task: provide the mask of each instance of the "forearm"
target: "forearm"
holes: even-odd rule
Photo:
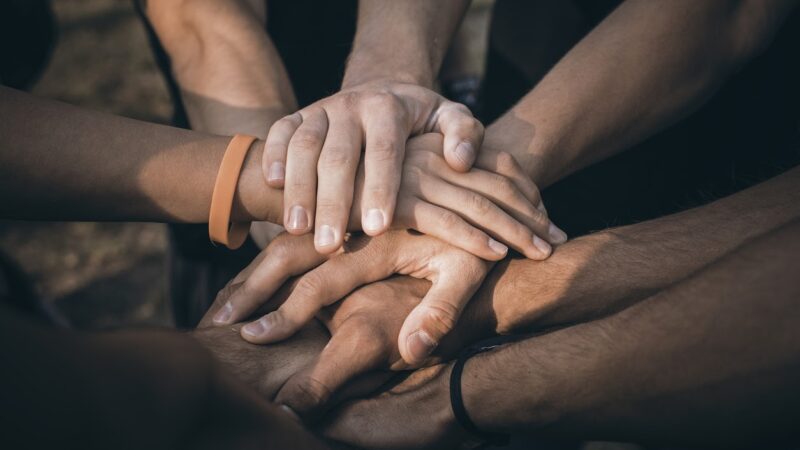
[[[74,220],[127,220],[193,222],[207,222],[211,197],[219,165],[229,139],[105,114],[39,98],[6,88],[0,88],[0,114],[3,118],[0,124],[0,216],[13,219]],[[280,221],[282,208],[281,193],[266,186],[261,175],[261,151],[249,151],[238,186],[234,203],[234,219]],[[263,141],[256,141],[254,148],[263,147]]]
[[[722,446],[762,446],[770,442],[797,438],[796,413],[800,400],[796,381],[800,373],[800,340],[797,333],[799,284],[796,279],[796,256],[800,248],[800,222],[796,221],[749,243],[685,281],[615,315],[529,339],[480,356],[468,362],[464,372],[465,406],[478,425],[490,430],[536,430],[568,434],[574,438],[649,441]]]
[[[523,100],[487,129],[485,143],[486,148],[512,149],[536,183],[543,187],[579,169],[634,145],[692,112],[734,72],[766,46],[795,2],[791,0],[745,0],[735,1],[713,0],[679,0],[667,2],[626,0],[572,49],[554,67]]]
[[[435,2],[424,0],[392,1],[376,0],[360,0],[359,5],[357,31],[345,73],[343,87],[347,87],[378,79],[390,79],[432,88],[447,49],[469,3],[467,0],[450,0]]]
[[[265,138],[271,124],[283,116],[297,109],[296,102],[288,76],[278,53],[265,30],[266,14],[263,0],[236,0],[220,2],[215,0],[185,0],[168,2],[149,2],[147,15],[171,59],[173,73],[181,89],[181,96],[193,129],[224,135],[243,133]]]
[[[469,305],[462,322],[483,327],[483,335],[517,332],[532,328],[541,328],[589,320],[620,310],[641,299],[682,279],[755,237],[800,217],[800,168],[796,168],[782,175],[731,196],[701,207],[658,219],[596,233],[570,241],[560,246],[549,259],[542,262],[518,259],[500,264]]]

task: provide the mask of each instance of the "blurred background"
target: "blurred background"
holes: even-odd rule
[[[79,328],[105,328],[123,325],[170,325],[172,321],[167,303],[165,266],[167,255],[166,229],[164,225],[145,223],[60,223],[0,221],[0,250],[17,263],[28,276],[49,310],[61,314],[66,321]],[[51,0],[53,44],[49,49],[44,42],[48,29],[42,29],[42,53],[49,53],[44,69],[27,88],[33,94],[136,119],[168,124],[172,115],[172,107],[165,83],[154,61],[143,25],[135,13],[132,1],[114,0]],[[457,86],[461,100],[468,102],[483,68],[484,50],[491,0],[475,1],[444,66],[443,77],[462,80]],[[3,51],[17,51],[21,59],[31,50],[14,41],[14,27],[26,25],[3,21],[4,45],[17,46]],[[38,12],[36,4],[47,4],[36,0],[2,0],[3,3]],[[15,75],[3,74],[5,83]]]
[[[76,326],[105,328],[127,323],[142,324],[170,324],[170,319],[166,299],[166,279],[164,271],[166,252],[165,226],[158,224],[132,223],[44,223],[0,221],[0,250],[13,259],[30,277],[38,294],[50,305],[55,306]],[[34,94],[85,107],[153,122],[168,123],[173,110],[164,82],[153,60],[144,30],[129,1],[109,0],[54,0],[51,4],[56,33],[49,60],[40,77],[29,89]]]

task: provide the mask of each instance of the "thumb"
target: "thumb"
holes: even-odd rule
[[[434,283],[418,306],[413,309],[404,322],[398,338],[398,347],[403,360],[412,367],[419,367],[435,349],[443,337],[452,330],[466,305],[480,283],[470,283],[461,278],[454,276],[449,276]]]
[[[312,364],[290,377],[276,395],[275,402],[288,407],[305,420],[316,420],[335,401],[341,397],[340,392],[343,386],[360,375],[379,366],[386,346],[382,340],[369,331],[369,327],[359,323],[357,327],[343,327],[333,335],[330,341]]]
[[[458,172],[466,172],[472,167],[476,159],[483,140],[484,132],[484,127],[470,112],[464,105],[452,102],[446,102],[441,106],[435,127],[444,137],[443,147],[444,157],[450,167]]]

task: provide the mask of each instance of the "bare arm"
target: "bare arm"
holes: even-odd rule
[[[388,2],[380,0],[360,0],[359,5],[357,31],[343,82],[344,88],[380,79],[409,83],[432,88],[447,49],[469,3],[464,0],[450,0],[435,2],[416,0],[397,2]]]
[[[6,88],[0,88],[0,185],[0,216],[13,219],[76,220],[131,220],[193,222],[201,223],[207,221],[211,196],[218,168],[229,139],[100,113],[42,99]],[[266,187],[260,174],[260,151],[250,151],[239,181],[233,215],[240,220],[280,220],[282,204],[281,192]],[[253,146],[260,149],[264,141],[257,141]]]
[[[795,168],[780,176],[711,204],[647,222],[606,230],[573,240],[565,244],[546,261],[514,260],[499,265],[469,305],[462,320],[469,325],[469,333],[474,333],[477,322],[486,328],[484,335],[512,333],[532,328],[538,329],[589,320],[617,311],[681,280],[751,239],[800,217],[800,168]]]
[[[280,57],[265,30],[267,10],[262,0],[183,0],[166,2],[148,2],[147,15],[171,60],[173,74],[181,89],[181,96],[193,129],[223,135],[245,133],[265,138],[272,123],[297,108],[289,79]]]
[[[184,0],[167,2],[149,2],[146,12],[149,19],[170,57],[173,74],[181,89],[181,95],[192,129],[223,135],[245,133],[264,139],[273,123],[284,115],[296,110],[297,106],[288,75],[277,51],[265,30],[267,9],[263,0]],[[251,237],[263,248],[282,228],[276,224],[261,222],[251,226]]]
[[[553,433],[598,440],[627,440],[732,447],[796,440],[795,412],[800,400],[795,380],[800,374],[800,340],[796,302],[800,292],[795,261],[800,247],[800,216],[797,205],[800,192],[800,168],[787,174],[725,200],[675,216],[615,230],[612,238],[605,232],[582,238],[585,244],[598,235],[597,246],[577,258],[578,270],[568,260],[548,271],[561,252],[525,272],[526,279],[501,276],[496,285],[485,288],[495,296],[479,295],[469,306],[484,303],[497,314],[497,322],[484,333],[516,331],[531,326],[582,323],[531,338],[469,359],[462,377],[464,406],[479,428],[490,431]],[[344,406],[326,427],[330,437],[360,446],[395,448],[424,444],[440,446],[468,439],[454,420],[449,397],[450,364],[423,369],[385,394]],[[482,331],[464,314],[454,332],[474,336]],[[506,305],[516,309],[498,314]],[[411,413],[425,409],[425,417]],[[750,226],[736,231],[739,222]]]
[[[513,149],[535,182],[544,187],[579,169],[628,148],[685,116],[702,104],[726,79],[765,47],[796,3],[792,0],[679,0],[667,2],[644,0],[626,0],[569,52],[522,101],[487,129],[485,143],[488,148]]]
[[[748,447],[791,442],[797,438],[796,411],[800,403],[800,393],[796,381],[800,373],[800,335],[797,330],[799,285],[796,276],[796,256],[800,248],[800,221],[795,221],[745,245],[681,283],[604,320],[586,323],[514,344],[468,362],[463,380],[466,406],[473,419],[486,430],[536,430],[602,439],[666,442],[725,447]]]

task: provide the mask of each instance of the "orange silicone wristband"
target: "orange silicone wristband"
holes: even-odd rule
[[[250,147],[256,138],[252,136],[237,134],[232,138],[225,151],[218,173],[212,195],[209,217],[209,236],[212,242],[222,244],[231,249],[235,249],[241,246],[247,238],[250,227],[250,222],[230,222],[233,202],[240,173],[246,156]]]

